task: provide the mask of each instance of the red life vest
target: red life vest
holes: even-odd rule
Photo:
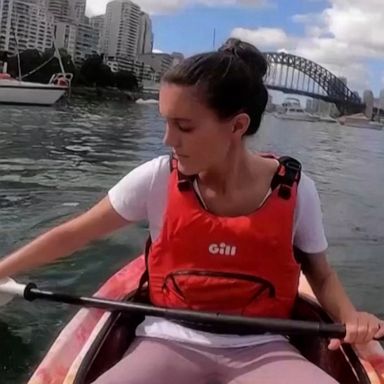
[[[247,216],[231,217],[219,217],[208,212],[201,205],[191,183],[174,168],[170,174],[168,201],[161,233],[158,238],[149,248],[147,256],[147,268],[150,300],[155,306],[240,315],[281,318],[290,317],[298,290],[300,267],[295,259],[293,249],[293,225],[298,183],[300,176],[300,163],[290,158],[281,158],[279,168],[273,182],[272,193],[260,208]]]

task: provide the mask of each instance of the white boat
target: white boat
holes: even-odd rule
[[[356,114],[347,116],[343,116],[339,119],[339,123],[344,126],[360,128],[367,129],[382,130],[383,128],[383,124],[379,122],[373,121],[372,121],[366,117],[363,113],[358,113],[360,114]]]
[[[318,118],[320,122],[331,123],[336,123],[338,122],[337,119],[330,117],[332,116],[324,115],[316,115]]]
[[[144,99],[140,98],[136,100],[136,104],[158,104],[159,102],[158,100],[154,99]]]
[[[69,88],[71,78],[72,80],[71,74],[59,74],[53,77],[48,84],[20,81],[11,77],[10,75],[4,73],[0,75],[0,104],[36,105],[49,106],[55,104],[66,92]]]
[[[0,74],[0,104],[34,105],[49,106],[55,104],[66,92],[70,88],[73,74],[65,72],[59,51],[55,45],[55,53],[59,61],[61,72],[53,75],[48,83],[39,83],[23,81],[17,37],[15,36],[15,40],[17,49],[16,54],[18,58],[17,62],[18,66],[18,79],[13,78],[7,71],[8,67],[8,45],[9,41],[6,41],[5,48],[1,55],[2,67]],[[51,59],[49,59],[41,66],[38,69],[49,63]],[[36,69],[23,76],[25,77],[36,71]]]
[[[320,120],[320,118],[307,112],[302,108],[299,100],[294,98],[288,98],[282,105],[282,110],[274,114],[275,117],[279,119],[286,120],[302,121],[311,122],[316,122]]]

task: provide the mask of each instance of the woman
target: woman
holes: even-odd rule
[[[160,112],[166,122],[164,142],[173,149],[173,160],[166,156],[157,158],[135,169],[110,190],[108,196],[86,213],[48,232],[0,262],[0,278],[47,263],[72,253],[90,242],[130,223],[145,219],[149,221],[152,245],[147,253],[149,296],[154,305],[201,310],[211,310],[254,316],[289,318],[297,294],[299,273],[302,269],[322,306],[337,320],[347,325],[346,343],[363,343],[384,335],[383,322],[371,314],[358,312],[351,303],[326,258],[327,243],[323,231],[319,199],[313,182],[305,174],[301,174],[299,164],[292,159],[278,159],[247,151],[244,138],[257,132],[269,96],[262,80],[268,66],[261,53],[254,46],[231,38],[219,51],[193,56],[165,74],[160,91]],[[276,335],[232,335],[228,329],[218,334],[195,324],[178,324],[149,316],[136,330],[137,338],[123,359],[94,383],[98,384],[185,383],[229,383],[233,384],[262,383],[336,383],[332,378],[302,357],[284,337]],[[332,340],[328,348],[337,349],[342,341]]]

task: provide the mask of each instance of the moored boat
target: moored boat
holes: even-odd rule
[[[330,116],[324,115],[318,115],[319,120],[320,122],[331,123],[336,123],[338,122],[337,119],[334,118]]]
[[[305,121],[306,122],[316,122],[320,120],[318,116],[311,114],[307,112],[302,108],[299,100],[295,98],[290,97],[285,100],[282,105],[281,108],[278,112],[274,113],[274,117],[283,120]]]
[[[142,320],[141,316],[136,316],[94,309],[81,309],[63,330],[32,377],[28,384],[89,384],[120,360],[135,336],[135,328]],[[384,352],[378,342],[372,342],[359,349],[355,349],[348,345],[344,345],[340,351],[329,351],[327,347],[327,340],[319,337],[302,337],[296,336],[291,338],[291,342],[299,349],[304,356],[327,372],[342,384],[377,384],[384,383]],[[132,299],[136,290],[145,267],[144,257],[139,257],[133,261],[109,279],[96,294],[96,296],[115,300]],[[316,303],[307,283],[303,277],[300,286],[301,296],[297,303],[295,311],[295,318],[300,319],[327,322],[332,321]]]
[[[32,105],[50,106],[54,104],[66,93],[69,88],[72,75],[70,74],[59,74],[52,78],[50,82],[46,84],[42,83],[37,83],[22,81],[13,78],[8,74],[2,73],[4,74],[0,74],[0,104]]]
[[[144,105],[151,104],[157,104],[160,102],[156,99],[144,99],[140,98],[136,100],[136,104],[140,104]]]

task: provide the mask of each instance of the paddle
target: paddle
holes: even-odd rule
[[[149,305],[127,302],[123,302],[93,297],[79,297],[66,294],[40,290],[34,284],[22,285],[9,278],[0,281],[0,306],[6,304],[16,296],[22,297],[29,301],[39,299],[112,311],[118,311],[152,316],[165,318],[171,320],[178,320],[191,322],[206,323],[210,325],[238,327],[245,329],[252,330],[253,334],[271,333],[287,335],[304,335],[337,338],[341,339],[345,337],[346,331],[344,324],[332,324],[304,321],[263,318],[256,318],[219,314],[217,313],[197,312],[189,310],[179,310],[156,307]]]

